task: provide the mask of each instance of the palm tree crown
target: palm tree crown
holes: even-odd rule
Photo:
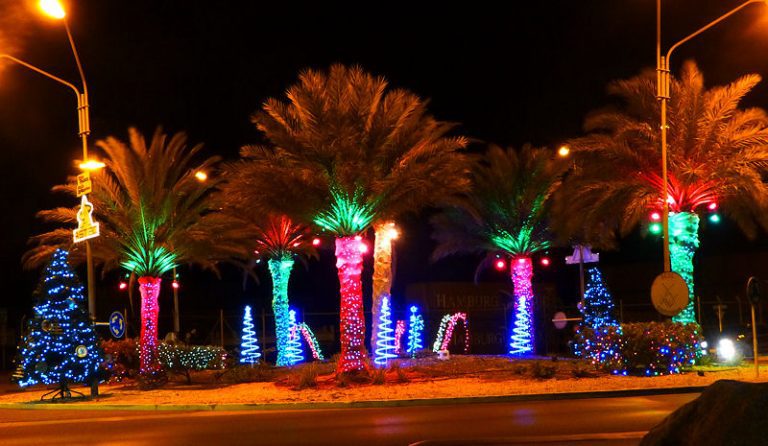
[[[239,228],[221,214],[215,212],[209,197],[218,180],[212,178],[203,183],[195,178],[195,172],[209,170],[218,159],[211,156],[195,166],[191,163],[203,146],[188,147],[184,133],[178,133],[169,138],[159,129],[155,132],[149,144],[137,130],[132,128],[129,132],[129,144],[111,136],[97,143],[104,153],[106,168],[94,175],[93,191],[89,198],[94,206],[94,218],[100,222],[101,236],[92,240],[95,260],[107,270],[121,266],[140,276],[158,277],[181,263],[193,263],[215,270],[217,262],[233,257],[242,257],[243,249],[235,235]],[[26,263],[31,266],[40,263],[57,247],[72,245],[71,230],[60,228],[34,237],[38,245],[26,254]],[[59,208],[40,212],[39,216],[48,221],[69,224],[76,223],[76,209]],[[76,188],[74,182],[53,188],[74,195]],[[83,256],[79,245],[74,245],[75,252]]]
[[[705,89],[702,74],[693,62],[686,62],[678,79],[672,79],[669,109],[668,153],[669,179],[667,197],[671,213],[698,212],[706,205],[720,206],[750,236],[755,235],[756,221],[766,227],[768,219],[762,210],[768,202],[768,190],[760,175],[768,162],[768,115],[758,108],[739,109],[740,100],[761,80],[757,75],[744,76],[725,86]],[[586,118],[585,128],[589,135],[569,141],[576,156],[577,167],[566,181],[562,203],[570,225],[565,232],[574,233],[584,229],[625,235],[647,216],[649,211],[661,209],[663,196],[660,172],[659,108],[656,99],[655,73],[648,71],[636,77],[612,83],[608,91],[623,101],[623,107],[600,110]]]
[[[559,159],[554,159],[551,152],[526,145],[519,152],[511,148],[505,150],[497,146],[491,146],[484,159],[477,161],[472,170],[472,192],[466,196],[462,205],[449,208],[431,219],[435,227],[434,237],[438,243],[432,258],[438,259],[450,255],[465,252],[504,252],[512,256],[526,256],[548,248],[551,238],[548,228],[548,214],[553,194],[560,184],[562,176],[568,167],[567,163]]]
[[[307,70],[300,75],[299,82],[286,91],[287,102],[270,98],[252,120],[270,141],[270,147],[245,147],[241,153],[244,158],[254,162],[249,165],[251,186],[268,201],[266,205],[298,220],[317,225],[339,236],[353,235],[367,228],[375,218],[388,218],[438,202],[453,191],[466,187],[466,165],[460,151],[467,143],[466,138],[446,136],[453,126],[436,120],[426,112],[426,102],[406,90],[390,89],[383,78],[370,75],[358,67],[335,65],[326,72]]]

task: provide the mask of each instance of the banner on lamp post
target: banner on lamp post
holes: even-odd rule
[[[89,239],[97,237],[100,235],[99,228],[99,223],[93,221],[92,212],[93,214],[93,205],[88,200],[86,195],[83,195],[81,199],[81,204],[77,214],[78,228],[73,231],[74,242],[77,243]]]

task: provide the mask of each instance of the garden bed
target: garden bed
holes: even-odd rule
[[[721,378],[754,382],[754,368],[748,365],[725,367],[710,366],[701,370],[692,370],[683,374],[654,377],[616,376],[597,371],[580,361],[565,359],[554,361],[550,358],[515,360],[499,356],[453,356],[449,361],[442,361],[432,358],[392,361],[395,366],[382,373],[359,376],[341,380],[334,376],[334,364],[330,362],[303,364],[290,369],[278,369],[263,366],[247,370],[243,368],[225,372],[215,371],[195,372],[192,377],[194,384],[188,385],[183,377],[175,377],[163,388],[147,391],[139,390],[132,380],[101,386],[102,397],[94,401],[104,404],[149,404],[156,405],[219,404],[251,404],[367,401],[558,393],[698,386],[706,386]],[[6,392],[0,396],[0,404],[37,401],[45,391],[44,387],[37,386],[22,390],[6,388]],[[768,380],[768,363],[761,366],[761,381]],[[93,400],[76,404],[94,404]],[[244,380],[264,381],[235,383]]]

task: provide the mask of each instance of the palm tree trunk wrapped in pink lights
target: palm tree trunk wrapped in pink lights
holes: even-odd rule
[[[473,190],[456,206],[447,208],[432,218],[435,229],[433,237],[438,243],[432,259],[439,259],[453,254],[485,252],[486,256],[478,269],[493,264],[503,270],[507,259],[510,263],[510,272],[513,289],[514,322],[511,333],[509,354],[514,355],[527,355],[535,353],[535,333],[532,255],[549,248],[551,235],[548,227],[552,198],[569,166],[567,162],[554,156],[552,151],[525,146],[519,151],[512,148],[506,149],[491,145],[485,157],[472,164],[472,176]]]
[[[534,302],[534,296],[532,288],[532,280],[533,274],[531,257],[518,257],[512,259],[510,267],[513,287],[514,305],[514,326],[512,330],[511,340],[509,353],[512,355],[521,355],[533,353],[535,349],[533,310]]]
[[[161,278],[157,277],[149,277],[145,276],[138,279],[141,298],[141,319],[140,342],[140,374],[147,376],[152,376],[162,372],[158,356],[158,351],[157,347],[158,339],[158,326],[159,304],[158,300],[160,292]]]

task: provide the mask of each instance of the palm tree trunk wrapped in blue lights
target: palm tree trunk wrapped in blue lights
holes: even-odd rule
[[[698,231],[699,227],[699,216],[695,213],[689,212],[669,213],[670,257],[671,269],[681,275],[688,286],[689,292],[689,302],[685,309],[671,319],[674,321],[685,324],[690,323],[696,323],[695,305],[693,257],[699,245]]]

